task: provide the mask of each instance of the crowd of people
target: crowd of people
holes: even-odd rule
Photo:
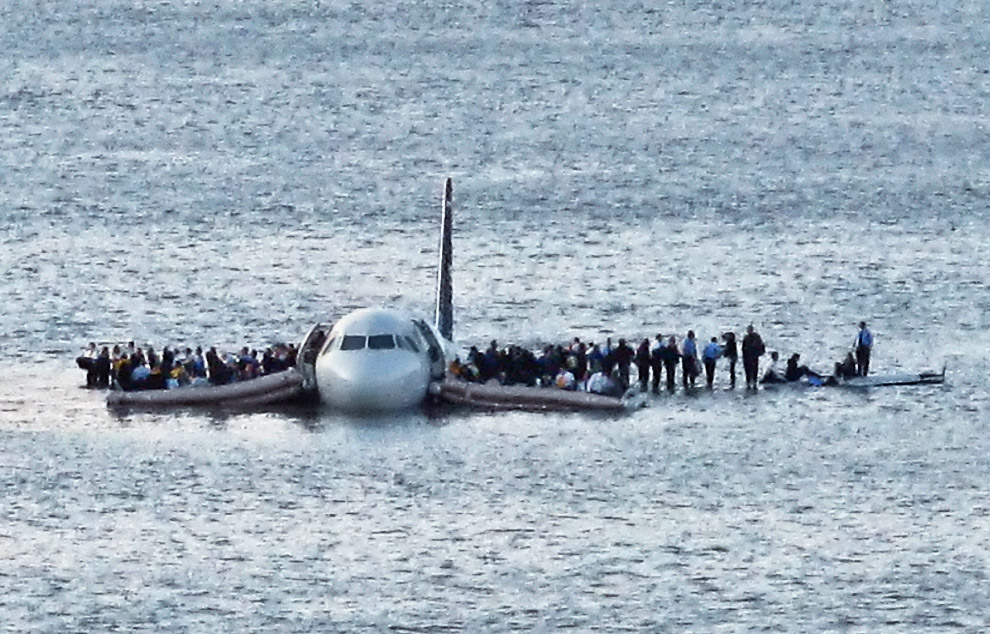
[[[134,341],[124,345],[104,346],[100,348],[92,341],[77,361],[78,366],[87,371],[87,386],[107,388],[113,385],[125,390],[156,389],[168,389],[192,385],[222,385],[279,372],[295,366],[297,351],[292,344],[276,344],[266,348],[259,354],[258,350],[242,347],[239,353],[222,353],[212,346],[204,353],[202,347],[171,348],[165,345],[159,354],[150,344],[144,348],[135,346]]]
[[[708,389],[714,386],[718,361],[724,359],[729,387],[735,388],[737,363],[741,359],[747,389],[757,389],[759,384],[796,382],[804,378],[815,384],[827,384],[868,373],[873,336],[862,321],[853,348],[836,366],[828,378],[800,364],[800,354],[792,354],[783,369],[779,367],[779,354],[774,350],[762,377],[759,373],[760,358],[768,352],[762,338],[751,324],[739,344],[734,332],[726,332],[701,347],[692,329],[678,345],[677,336],[657,334],[653,341],[645,337],[635,348],[622,337],[614,345],[610,337],[603,343],[585,342],[576,336],[569,344],[545,345],[539,353],[517,345],[501,348],[494,339],[484,352],[472,345],[465,361],[456,360],[449,369],[454,376],[470,382],[549,387],[621,397],[632,385],[633,375],[642,392],[659,393],[662,382],[670,392],[675,390],[678,369],[684,389],[693,388],[703,370]],[[143,348],[131,343],[101,348],[92,342],[76,362],[87,372],[87,387],[119,386],[123,390],[175,388],[190,385],[222,385],[283,371],[296,365],[297,350],[293,344],[274,344],[260,353],[245,346],[237,353],[220,353],[214,346],[204,353],[201,347],[184,349],[165,347],[158,354],[151,345]]]
[[[729,388],[736,387],[737,364],[741,357],[746,389],[756,390],[759,384],[796,382],[804,378],[812,384],[830,384],[854,376],[867,374],[873,338],[865,323],[861,322],[854,349],[835,365],[832,375],[827,377],[800,364],[800,354],[792,354],[783,368],[779,367],[779,353],[770,352],[770,364],[760,376],[760,359],[768,352],[763,339],[751,324],[739,343],[734,332],[725,332],[719,337],[714,336],[702,347],[692,329],[678,345],[677,336],[657,334],[654,339],[644,338],[635,348],[622,337],[614,346],[611,337],[603,343],[585,342],[576,336],[569,344],[545,345],[538,354],[517,344],[501,348],[494,339],[483,352],[473,345],[463,362],[458,359],[451,365],[451,374],[470,382],[550,387],[584,391],[618,397],[631,387],[633,376],[643,392],[659,393],[662,382],[671,393],[676,389],[678,370],[683,388],[694,388],[703,370],[706,387],[713,388],[719,359],[724,359]]]

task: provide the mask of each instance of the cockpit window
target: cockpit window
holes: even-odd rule
[[[345,335],[342,339],[340,347],[341,351],[359,350],[365,348],[367,336]]]
[[[320,355],[324,355],[334,348],[335,345],[338,340],[336,337],[333,337],[325,344]]]
[[[403,339],[408,347],[408,348],[417,353],[420,352],[420,348],[416,343],[414,339],[408,336],[404,336]]]
[[[375,350],[391,349],[395,348],[395,342],[393,336],[390,334],[381,334],[377,335],[372,335],[368,337],[368,348]]]

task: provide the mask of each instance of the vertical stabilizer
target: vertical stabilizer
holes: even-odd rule
[[[435,324],[437,331],[447,340],[452,340],[453,324],[452,289],[452,214],[453,210],[452,199],[452,178],[446,178],[442,206],[442,219],[438,273]]]

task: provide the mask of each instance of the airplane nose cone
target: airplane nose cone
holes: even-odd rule
[[[417,406],[424,400],[429,380],[428,372],[416,356],[406,351],[386,352],[346,352],[330,355],[317,366],[317,383],[322,400],[334,407],[355,411],[374,411],[400,409]]]

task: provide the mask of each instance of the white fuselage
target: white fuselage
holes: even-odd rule
[[[377,308],[367,308],[350,313],[334,325],[316,359],[314,367],[317,387],[321,401],[335,408],[351,411],[371,411],[394,410],[418,406],[426,399],[430,382],[436,373],[436,362],[430,357],[430,343],[412,318],[396,311]],[[443,355],[441,351],[440,370],[443,366]]]

